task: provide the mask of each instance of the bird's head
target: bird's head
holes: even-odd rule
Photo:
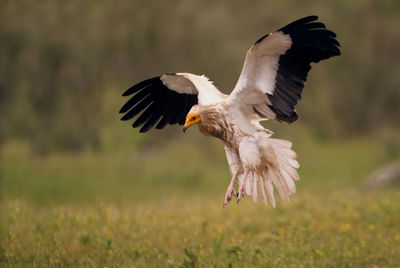
[[[185,132],[187,128],[189,128],[191,126],[200,122],[200,115],[199,115],[195,113],[188,113],[186,117],[186,120],[183,128],[183,132]]]
[[[201,119],[200,118],[200,110],[198,109],[194,106],[189,112],[186,117],[186,120],[183,128],[183,132],[184,132],[191,126],[200,123]]]

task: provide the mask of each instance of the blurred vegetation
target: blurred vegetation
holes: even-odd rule
[[[0,170],[3,176],[0,205],[0,267],[231,267],[400,267],[400,194],[397,187],[370,192],[361,191],[359,187],[365,176],[390,158],[385,147],[368,139],[331,142],[318,142],[308,135],[296,137],[295,148],[299,155],[301,180],[297,183],[298,190],[289,204],[279,200],[276,208],[253,202],[251,198],[245,197],[238,205],[234,202],[222,209],[224,193],[230,177],[222,146],[216,141],[200,135],[189,135],[174,140],[164,146],[139,146],[134,153],[128,145],[116,151],[92,152],[88,151],[75,154],[53,153],[49,156],[37,157],[27,143],[8,142],[0,152]]]
[[[399,186],[372,192],[359,190],[363,179],[375,169],[400,155],[400,89],[400,50],[400,2],[396,0],[276,1],[189,1],[120,1],[0,0],[0,266],[9,267],[77,266],[88,267],[244,267],[362,267],[400,267]],[[120,93],[136,82],[166,72],[189,72],[208,75],[222,91],[229,92],[234,86],[241,69],[246,51],[257,38],[296,19],[315,13],[336,34],[342,45],[342,55],[316,65],[311,72],[298,111],[301,119],[292,125],[265,123],[278,137],[292,140],[300,162],[298,192],[288,204],[279,201],[276,209],[253,203],[249,197],[222,210],[223,197],[230,177],[223,149],[219,141],[204,136],[192,128],[184,136],[179,128],[172,125],[161,131],[153,130],[143,136],[119,119],[118,111],[124,101]]]
[[[228,92],[233,88],[241,69],[246,51],[257,38],[302,16],[317,14],[326,25],[337,33],[342,46],[342,56],[320,63],[312,70],[303,95],[304,99],[298,106],[300,120],[295,124],[302,124],[316,134],[325,138],[355,136],[381,132],[398,132],[398,116],[400,112],[400,66],[395,59],[399,58],[400,36],[399,31],[400,3],[395,0],[375,1],[369,0],[319,2],[310,0],[269,2],[262,0],[249,2],[243,1],[118,1],[55,1],[1,0],[0,16],[0,141],[18,137],[29,141],[38,153],[56,150],[76,150],[101,147],[101,135],[104,126],[118,120],[117,110],[124,101],[118,96],[130,85],[144,79],[166,72],[185,71],[209,76],[221,90]],[[173,128],[168,128],[166,132],[173,133]],[[157,136],[156,130],[149,136]]]
[[[388,191],[366,195],[360,195],[356,192],[304,193],[293,200],[290,205],[281,204],[275,209],[253,204],[248,200],[238,206],[234,205],[228,209],[224,209],[212,199],[194,198],[187,202],[170,199],[156,203],[127,203],[117,206],[110,204],[98,203],[88,206],[65,205],[45,207],[38,207],[20,200],[6,203],[3,207],[4,215],[0,223],[0,227],[10,225],[14,227],[0,229],[0,263],[5,267],[184,267],[192,268],[201,267],[352,267],[399,267],[400,261],[399,207],[400,195],[397,191]]]

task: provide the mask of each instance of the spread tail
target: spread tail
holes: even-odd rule
[[[274,208],[276,204],[274,193],[274,188],[276,188],[282,200],[289,202],[291,195],[296,192],[295,181],[299,180],[299,176],[296,169],[299,168],[299,164],[296,159],[296,153],[291,149],[292,143],[288,141],[279,139],[275,139],[263,136],[261,141],[259,143],[262,147],[260,150],[264,159],[263,169],[250,173],[246,183],[246,194],[251,195],[255,202],[260,194],[265,204],[270,203]]]

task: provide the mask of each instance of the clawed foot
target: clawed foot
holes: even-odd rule
[[[223,207],[224,207],[232,200],[232,196],[236,196],[237,198],[237,203],[239,203],[239,202],[244,195],[248,172],[247,170],[244,174],[244,175],[239,187],[238,192],[235,191],[234,186],[235,183],[237,178],[237,174],[233,176],[229,185],[226,193],[224,202]]]
[[[227,189],[223,206],[224,207],[231,201],[232,197],[233,196],[237,195],[237,194],[234,188],[235,183],[237,179],[238,174],[237,173],[232,176],[232,177],[229,185]]]
[[[231,201],[233,196],[235,196],[237,199],[237,203],[239,203],[239,202],[244,195],[245,193],[245,186],[240,185],[238,192],[237,193],[233,186],[229,186],[226,192],[225,198],[224,202],[223,207],[227,206],[230,201]]]
[[[239,187],[237,194],[237,203],[239,203],[239,202],[244,195],[245,191],[245,185],[246,184],[242,183],[241,184]]]
[[[231,202],[232,197],[236,195],[237,195],[237,194],[233,186],[229,185],[227,190],[226,193],[224,202],[223,207],[227,206],[229,202],[230,200]]]
[[[244,195],[245,193],[245,189],[247,180],[248,172],[250,171],[246,171],[243,176],[243,178],[240,184],[237,195],[237,203],[239,203],[239,202]]]

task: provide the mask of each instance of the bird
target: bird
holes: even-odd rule
[[[258,39],[247,52],[242,70],[235,86],[229,95],[222,93],[206,76],[187,73],[166,73],[140,82],[127,89],[122,95],[129,98],[119,111],[123,115],[121,120],[126,121],[135,117],[132,127],[141,127],[140,132],[146,132],[153,128],[162,129],[168,124],[176,124],[183,125],[183,132],[195,124],[203,134],[218,138],[223,144],[231,176],[224,198],[223,207],[236,197],[237,203],[246,195],[251,196],[255,202],[260,195],[266,205],[276,206],[275,188],[283,201],[289,202],[290,196],[296,192],[295,181],[299,180],[298,169],[300,165],[296,159],[296,154],[292,149],[292,143],[287,140],[272,138],[272,132],[262,126],[260,122],[270,119],[274,121],[289,124],[299,119],[295,107],[301,97],[312,64],[341,54],[340,45],[334,32],[327,29],[324,23],[318,21],[318,16],[313,15],[296,20],[285,26]]]

